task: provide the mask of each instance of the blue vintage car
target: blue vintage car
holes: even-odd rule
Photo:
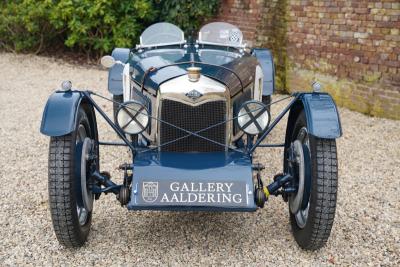
[[[302,248],[312,250],[322,247],[329,237],[335,214],[338,174],[335,138],[341,137],[342,131],[336,105],[329,94],[321,92],[320,84],[314,83],[312,92],[298,92],[271,103],[271,96],[274,91],[274,62],[269,49],[254,49],[245,45],[242,33],[237,27],[227,23],[215,22],[202,27],[197,37],[189,42],[178,27],[169,23],[156,23],[142,33],[139,44],[134,48],[115,48],[111,56],[102,57],[101,64],[109,69],[108,89],[113,98],[103,96],[93,91],[73,89],[70,81],[63,82],[61,88],[51,95],[44,110],[41,126],[41,133],[50,137],[49,158],[49,200],[55,233],[60,243],[68,247],[82,247],[88,236],[92,220],[93,204],[103,193],[113,193],[121,205],[130,210],[221,211],[252,212],[263,207],[270,196],[280,196],[288,203],[290,220],[295,239]],[[124,172],[123,184],[115,184],[108,172],[100,169],[100,146],[127,146],[132,154],[132,162],[120,162],[119,168]],[[259,147],[280,147],[284,150],[283,169],[267,184],[261,178],[261,170],[268,167],[253,160],[254,151]],[[288,112],[288,117],[285,141],[280,144],[267,144],[263,141]],[[120,141],[100,140],[95,116],[102,116],[119,137]],[[292,99],[280,114],[271,120],[270,105],[287,98]],[[114,114],[108,116],[96,102],[96,98],[108,99],[113,104]]]

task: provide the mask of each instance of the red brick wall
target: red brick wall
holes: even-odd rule
[[[298,1],[292,0],[288,6],[289,18],[287,31],[288,41],[288,52],[289,60],[296,69],[303,69],[318,72],[342,80],[348,81],[348,86],[353,88],[336,88],[330,85],[330,91],[342,98],[337,100],[345,105],[373,115],[382,115],[395,118],[400,118],[400,6],[400,0],[364,1],[366,0],[350,1],[339,0],[331,1]],[[295,78],[292,83],[298,83]]]
[[[221,6],[220,13],[215,19],[215,21],[222,21],[230,23],[239,27],[243,33],[245,40],[255,41],[257,28],[261,20],[260,3],[264,1],[256,0],[222,0]]]
[[[398,84],[400,80],[399,70],[400,66],[400,36],[399,32],[400,26],[400,0],[374,1],[337,1],[292,1],[289,10],[290,20],[288,30],[289,50],[293,57],[296,56],[296,63],[303,67],[312,68],[305,60],[316,63],[321,59],[330,65],[329,73],[342,78],[350,78],[356,80],[365,80],[364,74],[379,74],[385,82]]]
[[[281,70],[280,77],[282,89],[289,91],[308,88],[310,80],[318,79],[325,83],[327,91],[331,93],[339,104],[366,113],[374,115],[400,119],[400,0],[334,0],[330,1],[288,0],[284,1],[286,7],[285,12],[276,17],[270,15],[282,10],[276,8],[284,0],[223,0],[220,15],[215,19],[229,22],[238,26],[244,31],[245,37],[257,45],[271,48],[274,52],[284,50],[278,53]],[[283,26],[286,30],[286,39],[280,37],[280,42],[274,41],[279,35],[280,30],[273,30]]]

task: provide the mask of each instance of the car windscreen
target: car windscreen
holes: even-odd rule
[[[140,47],[149,47],[162,46],[171,45],[184,44],[185,40],[183,31],[178,27],[170,23],[163,22],[157,23],[150,26],[144,31],[140,37]]]
[[[235,26],[231,24],[223,22],[214,22],[206,25],[201,28],[199,32],[198,41],[199,44],[205,44],[225,46],[238,47],[243,47],[243,35],[241,31]]]

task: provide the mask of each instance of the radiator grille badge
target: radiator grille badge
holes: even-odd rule
[[[202,94],[196,90],[194,89],[190,91],[191,92],[186,93],[186,96],[194,101],[195,101],[201,97],[202,96],[204,95]]]

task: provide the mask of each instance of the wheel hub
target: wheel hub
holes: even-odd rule
[[[311,185],[311,164],[310,143],[307,129],[303,126],[300,130],[295,141],[291,145],[289,161],[289,172],[294,178],[294,182],[292,185],[298,189],[297,192],[289,196],[289,207],[290,211],[295,217],[297,224],[300,228],[304,228],[307,221],[310,203]]]
[[[292,164],[293,164],[294,173],[298,184],[298,189],[296,194],[292,194],[289,198],[289,203],[290,211],[294,214],[298,212],[301,206],[303,198],[304,190],[305,182],[304,184],[305,178],[305,168],[304,155],[303,146],[301,142],[302,141],[296,140],[293,144],[293,156],[294,156]]]
[[[86,137],[83,142],[82,148],[82,152],[80,169],[80,173],[81,179],[80,178],[81,188],[82,200],[84,207],[85,208],[87,212],[91,212],[93,208],[93,195],[90,191],[88,187],[88,178],[90,177],[87,177],[90,170],[88,168],[90,165],[90,157],[93,147],[93,141],[89,138]]]

